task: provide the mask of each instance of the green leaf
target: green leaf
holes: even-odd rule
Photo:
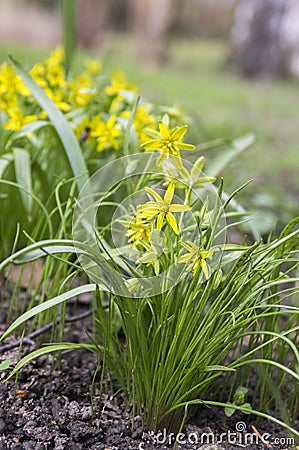
[[[9,153],[9,154],[2,155],[4,156],[0,158],[0,178],[2,178],[3,172],[4,174],[6,168],[13,159],[13,158],[12,154]]]
[[[225,415],[228,417],[230,417],[235,413],[236,409],[233,404],[229,403],[228,403],[224,410],[225,411]]]
[[[218,148],[216,147],[221,147],[225,145],[229,144],[230,140],[226,138],[218,138],[216,139],[210,140],[206,142],[196,145],[195,149],[192,153],[204,151],[211,149]]]
[[[125,130],[124,143],[124,155],[128,155],[129,153],[129,146],[130,134],[131,128],[133,124],[134,118],[136,114],[137,108],[140,101],[141,96],[138,96],[134,104],[132,112],[129,119]]]
[[[218,157],[214,158],[210,163],[206,165],[205,171],[206,175],[217,177],[229,164],[235,157],[239,155],[245,150],[252,145],[255,141],[255,136],[250,133],[240,138],[235,140],[228,146],[226,150],[222,150]]]
[[[246,394],[248,393],[248,389],[244,387],[240,386],[239,386],[236,391],[234,395],[234,403],[237,405],[241,405],[244,403]]]
[[[250,410],[252,410],[251,404],[249,403],[245,403],[241,405],[243,408]],[[244,410],[246,411],[243,411],[244,414],[248,414],[248,416],[251,412]]]
[[[11,147],[14,142],[15,141],[33,133],[39,129],[48,126],[48,127],[52,127],[52,126],[51,122],[44,120],[36,120],[25,125],[19,130],[16,132],[12,133],[5,146],[7,148]]]
[[[299,222],[299,216],[293,219],[285,226],[280,235],[279,238],[282,239],[288,236],[295,227]]]
[[[39,305],[38,305],[27,311],[15,320],[4,333],[1,337],[0,341],[3,341],[5,339],[21,325],[23,324],[33,317],[53,307],[57,306],[71,298],[75,297],[81,294],[89,292],[93,292],[97,289],[95,284],[88,284],[71,290],[63,294],[57,296]],[[103,286],[99,286],[102,291],[107,289]]]
[[[6,370],[10,367],[11,363],[11,361],[12,360],[8,359],[3,361],[0,363],[0,371],[2,371]]]
[[[61,245],[50,245],[48,246],[44,246],[41,248],[35,249],[29,252],[22,255],[18,258],[14,260],[14,264],[22,264],[30,262],[32,262],[38,259],[49,255],[67,253],[73,253],[75,254],[78,250],[77,248],[73,246]]]
[[[28,216],[29,220],[31,219],[32,203],[32,187],[31,170],[31,166],[30,155],[28,151],[24,149],[15,147],[13,150],[16,179],[17,183],[25,190],[20,190],[20,193],[25,210]]]
[[[39,357],[43,355],[59,351],[71,351],[82,348],[95,352],[99,349],[93,345],[73,343],[69,343],[65,342],[67,343],[62,343],[52,344],[42,348],[36,350],[27,355],[20,360],[6,379],[7,380],[13,376],[24,366],[34,359]]]
[[[235,371],[235,369],[232,369],[226,366],[218,365],[211,365],[213,366],[208,366],[203,370],[208,371],[222,371],[226,372],[229,371]]]
[[[79,143],[74,133],[63,114],[46,94],[43,89],[39,86],[17,60],[10,56],[11,61],[13,62],[18,72],[34,97],[47,114],[55,129],[63,145],[67,155],[73,174],[76,178],[79,191],[88,179],[88,172]]]

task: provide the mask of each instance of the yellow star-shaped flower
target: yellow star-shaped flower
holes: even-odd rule
[[[144,248],[144,244],[148,244],[150,236],[152,230],[152,226],[144,221],[137,218],[136,222],[123,220],[119,220],[118,222],[125,227],[128,228],[126,235],[129,239],[129,241],[132,247],[135,248],[139,245],[142,245]]]
[[[205,260],[213,255],[213,251],[202,251],[198,246],[193,243],[188,241],[189,242],[181,242],[181,245],[189,251],[185,254],[179,257],[177,263],[186,263],[191,262],[187,270],[193,269],[193,275],[195,275],[200,266],[207,280],[209,276],[208,266]]]
[[[177,127],[170,129],[161,121],[159,123],[159,132],[155,130],[151,130],[151,133],[155,138],[144,143],[141,147],[147,150],[160,150],[161,154],[158,159],[157,163],[158,167],[167,157],[176,156],[175,162],[176,160],[180,167],[182,164],[180,161],[181,157],[180,150],[193,150],[195,145],[187,144],[182,142],[185,135],[188,129],[187,124],[181,127]]]
[[[175,185],[171,183],[168,187],[163,199],[160,195],[151,188],[147,187],[145,189],[154,199],[154,201],[150,201],[144,204],[137,207],[137,217],[148,220],[157,219],[156,228],[159,232],[162,228],[165,218],[175,233],[179,234],[178,226],[175,218],[172,213],[179,212],[183,212],[192,209],[188,206],[183,204],[171,204],[174,194]]]

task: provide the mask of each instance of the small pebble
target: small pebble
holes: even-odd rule
[[[20,443],[14,443],[16,444],[12,444],[11,449],[12,450],[24,450],[24,446]]]
[[[92,414],[92,410],[91,407],[83,407],[81,410],[82,421],[83,420],[85,420],[86,421],[90,419]]]
[[[34,444],[31,442],[26,442],[28,443],[24,443],[24,446],[25,450],[36,450],[36,448],[35,444]]]
[[[6,424],[3,418],[0,418],[0,433],[2,433],[6,428]]]
[[[142,438],[143,431],[142,427],[138,427],[132,434],[132,438],[134,439],[138,439]]]
[[[26,430],[29,431],[37,427],[37,422],[33,420],[29,420],[24,426],[23,428],[26,432]]]
[[[42,444],[38,444],[35,446],[35,450],[46,450],[44,445]]]

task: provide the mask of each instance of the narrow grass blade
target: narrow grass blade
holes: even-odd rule
[[[41,356],[59,351],[71,351],[83,348],[88,350],[92,352],[97,352],[99,347],[93,345],[85,344],[72,343],[72,342],[68,343],[62,343],[52,344],[45,347],[40,348],[32,352],[21,359],[16,365],[13,370],[6,379],[7,381],[12,377],[22,368],[31,361]]]
[[[30,155],[28,151],[24,149],[14,147],[13,150],[16,179],[17,183],[25,189],[20,191],[20,193],[22,200],[24,208],[28,216],[29,220],[31,220],[32,204],[32,189],[31,166]]]
[[[27,311],[14,321],[1,337],[0,341],[4,340],[20,326],[33,317],[51,308],[59,305],[71,298],[72,298],[84,293],[93,292],[97,289],[95,284],[88,284],[71,290],[65,293],[55,297],[43,303],[32,308],[31,310]],[[102,290],[106,290],[107,289],[103,286],[98,287]]]
[[[229,164],[230,164],[233,159],[240,154],[249,147],[255,142],[255,137],[252,133],[245,136],[235,140],[230,144],[226,150],[221,151],[218,157],[214,158],[206,167],[205,171],[207,175],[212,176],[218,176],[225,168]]]
[[[76,36],[75,27],[75,0],[61,0],[61,14],[62,22],[63,40],[65,52],[65,70],[68,75],[68,71],[69,72],[73,58],[75,47]]]
[[[129,149],[130,133],[134,118],[135,117],[139,102],[140,102],[140,96],[138,96],[136,100],[131,114],[129,119],[125,130],[124,143],[124,155],[128,155],[129,153]]]
[[[36,120],[25,125],[18,131],[12,133],[5,146],[7,149],[10,148],[15,141],[33,133],[39,129],[47,126],[48,127],[52,127],[52,125],[49,121],[43,120]]]
[[[39,199],[39,198],[34,195],[32,191],[30,191],[26,188],[17,183],[8,180],[4,180],[0,178],[0,184],[2,184],[12,186],[20,190],[20,191],[24,191],[26,194],[31,196],[34,201],[38,204],[41,210],[44,213],[46,221],[48,226],[49,234],[51,237],[53,234],[53,228],[47,210],[43,204]],[[2,262],[0,265],[0,271],[1,273],[1,268]]]
[[[5,170],[9,164],[13,159],[13,157],[11,153],[4,155],[0,159],[0,178],[2,178],[3,173],[4,175]]]

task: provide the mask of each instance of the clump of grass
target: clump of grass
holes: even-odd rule
[[[215,405],[227,407],[232,398],[213,398],[212,394],[218,379],[234,380],[233,385],[249,385],[251,377],[255,374],[255,392],[250,405],[234,405],[235,409],[269,418],[296,433],[292,426],[298,404],[298,368],[299,357],[297,347],[299,326],[298,322],[299,308],[295,306],[298,295],[298,255],[299,231],[296,227],[298,219],[290,223],[277,239],[265,243],[258,241],[252,245],[219,244],[220,222],[229,212],[230,198],[216,211],[216,202],[211,208],[209,218],[194,224],[187,214],[188,205],[192,210],[199,211],[198,197],[183,188],[183,194],[176,191],[185,208],[180,208],[182,215],[187,213],[182,223],[177,218],[178,236],[173,223],[164,217],[162,228],[167,240],[163,254],[138,259],[128,265],[128,258],[134,247],[144,255],[154,252],[152,245],[148,248],[145,235],[137,243],[127,232],[127,256],[118,260],[109,248],[102,249],[100,239],[97,250],[88,243],[75,241],[75,247],[89,259],[89,267],[102,268],[104,257],[122,278],[125,270],[132,270],[132,275],[124,279],[122,295],[116,293],[108,271],[99,283],[84,286],[58,296],[28,311],[11,325],[2,339],[31,318],[61,304],[79,292],[95,291],[94,318],[94,343],[82,345],[100,356],[103,361],[103,369],[125,392],[128,404],[132,406],[132,415],[140,414],[147,429],[157,431],[164,428],[177,432],[182,426],[195,405]],[[119,204],[112,199],[125,189],[128,194],[146,186],[150,196],[169,176],[169,162],[166,170],[147,177],[142,169],[140,178],[133,177],[130,183],[123,181],[113,192],[105,193],[105,200],[114,208]],[[132,227],[139,215],[159,232],[159,205],[153,209],[151,201],[136,205],[127,221]],[[150,295],[152,276],[161,276],[161,286],[167,281],[163,274],[173,263],[177,266],[184,262],[180,282],[175,281],[172,286]],[[78,349],[78,344],[60,343],[37,350],[19,362],[13,374],[32,358],[51,351]],[[201,247],[191,258],[184,258],[192,249],[192,244],[180,245],[184,242],[200,243]],[[62,254],[66,249],[66,243],[53,241],[42,244],[50,253],[52,245],[60,245]],[[283,419],[271,417],[267,411],[270,404],[275,405]],[[172,169],[176,174],[190,167],[177,160]],[[101,238],[105,238],[106,226],[101,225],[94,230]],[[125,220],[117,218],[113,222],[127,228]],[[217,200],[222,198],[221,184],[217,193]],[[138,278],[140,270],[147,283]],[[197,237],[193,234],[198,225],[200,231]],[[175,182],[182,183],[182,178],[176,175]],[[202,173],[200,169],[196,174],[202,181]],[[212,255],[218,252],[218,256],[213,263]],[[121,328],[125,339],[118,337]],[[33,254],[31,248],[23,253]],[[159,157],[151,154],[156,163]],[[200,263],[194,271],[197,258]],[[170,205],[176,203],[169,197]],[[142,153],[141,162],[146,159]],[[142,285],[138,292],[138,282]],[[207,206],[206,198],[202,203]]]

